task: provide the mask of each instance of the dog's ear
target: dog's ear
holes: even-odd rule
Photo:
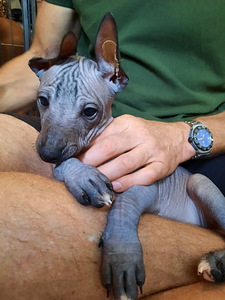
[[[120,65],[119,49],[118,44],[117,29],[115,19],[111,13],[107,13],[104,17],[99,28],[99,29],[96,41],[95,49],[95,53],[99,71],[102,73],[102,77],[107,79],[111,81],[115,84],[115,92],[120,92],[127,84],[129,79],[125,73],[122,69]]]
[[[66,34],[63,39],[60,47],[60,51],[58,57],[59,58],[66,58],[73,55],[76,55],[77,51],[77,40],[75,34],[72,32],[70,32]]]
[[[72,32],[68,32],[64,37],[61,43],[60,48],[58,55],[54,58],[46,59],[39,57],[35,57],[30,60],[29,60],[28,64],[33,72],[40,78],[40,77],[44,71],[45,71],[55,64],[56,64],[59,59],[63,59],[71,56],[76,54],[77,50],[77,40],[75,36]],[[45,56],[50,56],[51,54],[49,49],[47,49],[46,52]]]
[[[31,69],[37,76],[40,80],[40,78],[43,72],[50,68],[52,59],[44,59],[40,57],[35,57],[31,59],[30,59],[28,63],[28,64]]]

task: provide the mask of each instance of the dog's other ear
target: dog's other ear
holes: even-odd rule
[[[115,84],[115,92],[120,92],[127,84],[129,79],[125,73],[122,69],[120,65],[119,49],[118,44],[117,31],[115,19],[111,13],[107,13],[104,17],[99,28],[99,29],[96,41],[95,50],[96,58],[98,66],[99,71],[102,73],[102,77],[107,79],[111,81]]]
[[[35,57],[31,59],[30,59],[28,63],[28,64],[31,69],[37,76],[40,80],[40,78],[43,72],[50,68],[52,59],[44,59],[40,57]]]
[[[64,37],[61,43],[60,48],[58,55],[54,58],[46,59],[39,57],[35,57],[30,60],[29,60],[28,64],[33,72],[40,78],[40,77],[44,71],[45,71],[55,64],[56,64],[59,59],[63,59],[71,56],[76,54],[77,50],[77,40],[75,36],[72,32],[68,32]],[[45,55],[47,57],[51,55],[50,51],[51,50],[47,49]]]
[[[60,47],[60,51],[58,57],[59,58],[66,58],[73,55],[76,55],[77,49],[77,40],[75,34],[72,32],[70,32],[66,34],[63,39]]]

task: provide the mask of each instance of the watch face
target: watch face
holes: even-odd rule
[[[212,147],[212,143],[213,139],[212,140],[212,135],[208,129],[204,128],[196,128],[194,133],[194,137],[196,145],[203,150],[207,150],[211,148]]]

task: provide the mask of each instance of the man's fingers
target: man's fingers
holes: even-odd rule
[[[83,163],[90,164],[94,166],[98,166],[113,158],[117,157],[117,156],[122,154],[129,150],[133,149],[138,143],[139,135],[135,134],[135,130],[136,128],[133,123],[136,121],[136,117],[124,115],[115,119],[91,142],[90,147],[86,152],[78,157]],[[130,128],[131,123],[134,128]]]
[[[160,179],[165,177],[165,176],[169,174],[165,174],[165,170],[164,166],[165,165],[160,162],[153,162],[146,166],[131,174],[126,175],[112,182],[114,190],[117,192],[123,192],[130,188],[131,186],[136,185],[149,185]]]
[[[96,143],[91,146],[85,153],[78,157],[82,162],[86,164],[90,164],[94,166],[98,166],[104,163],[109,160],[114,158],[120,155],[129,150],[133,147],[133,142],[131,138],[127,135],[123,133],[120,133],[120,135],[115,135],[109,136],[100,140]]]
[[[99,171],[109,178],[110,182],[125,175],[131,173],[135,171],[142,166],[146,165],[149,161],[148,162],[149,157],[147,152],[145,148],[142,146],[138,146],[133,149],[132,150],[127,152],[120,155],[114,159],[98,167]]]

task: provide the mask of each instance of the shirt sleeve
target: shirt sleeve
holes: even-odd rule
[[[71,8],[74,8],[73,1],[71,0],[62,0],[64,1],[60,0],[45,0],[46,2],[60,6]]]

